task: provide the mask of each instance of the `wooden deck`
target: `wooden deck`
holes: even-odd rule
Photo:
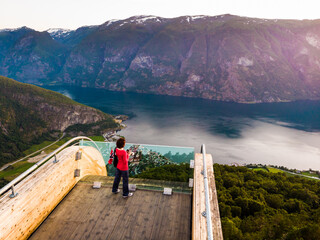
[[[10,198],[11,190],[0,196],[0,240],[9,240],[16,239],[23,240],[28,238],[36,228],[40,225],[77,183],[81,177],[88,175],[106,175],[106,170],[103,158],[97,149],[90,147],[81,147],[82,155],[81,160],[75,162],[75,157],[80,148],[76,145],[65,149],[57,154],[58,162],[54,163],[53,159],[49,160],[15,186],[15,191],[19,194],[14,198]],[[80,177],[74,177],[75,169],[80,169]]]
[[[60,239],[113,239],[117,240],[124,239],[191,239],[191,218],[192,204],[191,194],[181,193],[175,193],[171,196],[165,196],[160,191],[142,190],[137,190],[132,198],[122,199],[122,193],[112,195],[110,186],[105,186],[99,189],[93,189],[91,184],[84,182],[79,182],[75,187],[47,218],[33,234],[29,239]]]

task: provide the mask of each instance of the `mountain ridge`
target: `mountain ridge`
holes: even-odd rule
[[[318,80],[320,76],[320,20],[285,20],[249,18],[226,14],[217,16],[185,16],[174,18],[163,18],[155,16],[136,16],[121,20],[110,20],[100,25],[82,27],[56,37],[50,36],[48,32],[30,32],[14,37],[17,32],[0,32],[0,74],[26,82],[41,84],[65,84],[86,87],[103,88],[116,91],[126,91],[203,98],[217,100],[241,102],[273,102],[320,98],[320,84]],[[12,41],[12,47],[6,44],[10,36]]]

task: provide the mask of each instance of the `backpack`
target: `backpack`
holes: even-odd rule
[[[117,167],[118,162],[118,158],[116,154],[116,147],[114,150],[114,156],[113,163],[114,167]]]

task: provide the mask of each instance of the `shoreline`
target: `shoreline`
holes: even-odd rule
[[[121,130],[126,128],[128,126],[122,122],[126,121],[129,117],[125,115],[118,115],[114,117],[115,121],[120,125],[118,128],[114,129],[112,129],[102,134],[105,140],[103,141],[108,142],[113,141],[118,139],[120,136],[116,134],[122,131]]]
[[[316,101],[316,102],[320,101],[320,98],[298,99],[291,99],[293,100],[285,99],[281,99],[272,101],[254,100],[246,101],[236,100],[238,101],[232,100],[225,100],[227,99],[222,100],[217,98],[207,98],[199,96],[193,96],[168,94],[164,94],[152,92],[134,91],[121,90],[117,90],[101,87],[96,87],[82,86],[70,84],[62,83],[55,84],[46,83],[48,84],[34,83],[32,84],[43,88],[49,89],[57,87],[77,87],[83,89],[92,89],[103,90],[113,92],[125,93],[134,94],[139,94],[157,96],[164,96],[181,98],[194,99],[198,99],[210,101],[220,103],[231,103],[247,105],[263,104],[284,103],[291,103],[303,101]]]

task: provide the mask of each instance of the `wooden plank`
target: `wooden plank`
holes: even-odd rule
[[[207,172],[209,191],[210,205],[211,213],[212,229],[213,235],[213,239],[223,239],[222,229],[219,210],[218,200],[215,182],[212,157],[211,155],[207,154],[206,159]]]
[[[62,204],[58,205],[56,209],[58,210],[49,215],[46,221],[53,221],[56,219],[62,220],[55,223],[55,227],[58,230],[50,233],[50,229],[51,227],[45,224],[40,228],[41,230],[36,236],[32,235],[30,239],[48,239],[46,238],[58,239],[65,235],[69,236],[72,234],[64,234],[66,227],[64,226],[68,226],[68,229],[72,229],[72,226],[76,226],[81,224],[81,217],[84,213],[83,209],[81,205],[81,199],[84,194],[89,200],[91,197],[89,192],[87,188],[87,191],[83,190],[81,192],[81,196],[72,191],[65,200],[67,204],[72,204],[78,207],[74,208],[64,208]],[[68,224],[70,223],[77,223],[76,225]]]
[[[181,224],[177,225],[180,226],[179,233],[180,233],[179,235],[183,237],[180,239],[190,239],[190,235],[188,234],[191,230],[192,221],[191,223],[191,221],[185,222],[187,221],[181,221],[184,219],[191,219],[192,211],[192,207],[191,209],[192,204],[192,200],[191,196],[188,198],[185,197],[181,199],[182,213],[180,216],[180,220]],[[190,210],[187,210],[188,209]]]
[[[174,193],[172,196],[165,196],[160,192],[155,191],[139,190],[135,192],[133,197],[123,199],[121,194],[111,194],[111,187],[103,187],[99,189],[92,189],[92,185],[78,183],[68,196],[64,199],[48,218],[31,237],[30,240],[39,239],[47,239],[48,236],[53,236],[53,239],[64,239],[64,235],[71,239],[139,239],[190,239],[191,233],[190,225],[191,223],[191,195]],[[61,226],[70,222],[68,228],[62,229]],[[81,211],[81,215],[76,213]],[[74,216],[65,216],[69,214]],[[95,181],[93,177],[91,181]],[[56,233],[57,229],[60,233]]]
[[[110,239],[110,236],[113,230],[116,228],[117,220],[120,217],[119,212],[122,212],[122,208],[123,208],[125,203],[121,198],[121,193],[117,195],[116,195],[111,192],[111,188],[100,188],[102,189],[98,189],[103,193],[102,198],[100,202],[99,207],[101,207],[100,210],[99,214],[97,216],[93,216],[91,217],[96,217],[96,223],[92,229],[90,233],[94,233],[95,239]]]
[[[132,212],[131,216],[128,214],[128,229],[130,229],[130,234],[123,235],[123,239],[150,239],[150,237],[155,220],[157,216],[158,211],[161,211],[161,207],[158,205],[159,201],[159,198],[154,198],[154,192],[148,191],[139,191],[138,193],[144,201],[142,202],[139,201],[137,197],[135,200],[135,204],[132,208],[130,205],[130,209],[137,208]],[[132,219],[135,219],[135,224],[132,226],[129,225],[132,221]],[[145,206],[139,209],[138,207],[141,203]]]
[[[111,235],[111,239],[117,239],[117,237],[120,239],[149,239],[148,236],[150,235],[149,231],[151,231],[150,225],[152,226],[153,219],[158,208],[153,206],[157,206],[158,199],[154,199],[153,192],[147,191],[137,191],[134,196],[124,200],[126,202],[126,206],[122,209],[121,215],[118,219],[116,228]],[[132,220],[134,219],[134,225]]]
[[[91,187],[91,191],[95,193],[94,195],[94,199],[89,199],[89,202],[83,205],[86,209],[86,215],[82,216],[83,217],[82,222],[83,220],[83,224],[79,225],[79,226],[75,231],[75,233],[79,233],[81,234],[79,239],[84,239],[82,240],[89,239],[95,239],[95,233],[91,230],[95,227],[96,223],[96,220],[99,219],[103,208],[105,207],[105,203],[102,198],[104,189],[92,189]]]
[[[170,223],[170,224],[175,225],[173,216],[175,211],[179,211],[179,210],[175,208],[174,200],[172,198],[176,197],[176,193],[171,196],[167,196],[163,195],[159,196],[159,207],[162,209],[159,212],[151,233],[151,238],[149,239],[171,239],[169,238],[171,235],[173,240],[174,238],[172,233],[173,231],[172,227],[168,227],[169,223],[168,222],[169,219]],[[180,223],[183,224],[183,222]]]
[[[194,197],[193,206],[194,204],[193,213],[193,228],[192,239],[206,239],[207,235],[206,226],[206,222],[204,217],[202,217],[201,213],[206,210],[205,209],[205,202],[204,187],[203,176],[201,173],[203,164],[202,155],[203,154],[196,154],[195,157],[194,179]]]
[[[205,199],[204,177],[201,173],[203,170],[203,155],[196,153],[195,156],[194,181],[193,204],[192,229],[192,239],[207,239],[207,225],[206,218],[201,215],[206,209]],[[208,190],[209,196],[212,225],[213,239],[223,239],[219,209],[213,169],[212,158],[211,154],[207,154],[206,159],[207,175],[209,191]]]
[[[183,222],[182,220],[181,222],[181,215],[180,213],[182,212],[181,195],[175,195],[174,198],[178,198],[177,199],[172,206],[172,210],[169,218],[170,218],[172,222],[173,220],[174,226],[172,229],[172,230],[171,234],[168,235],[167,236],[169,237],[171,235],[172,239],[179,239],[180,236],[179,225],[184,225]],[[167,239],[169,239],[168,237]]]

